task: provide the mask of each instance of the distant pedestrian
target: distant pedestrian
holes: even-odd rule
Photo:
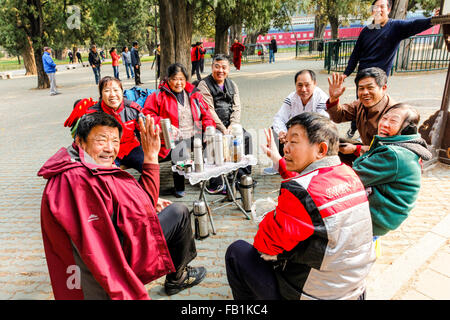
[[[202,42],[199,47],[200,57],[200,61],[199,65],[200,73],[203,73],[204,71],[204,59],[206,52],[206,48],[205,50]]]
[[[199,82],[201,80],[200,69],[200,46],[201,42],[198,42],[192,47],[191,52],[191,60],[192,66],[191,75],[192,77],[195,73]]]
[[[275,37],[276,36],[272,36],[271,43],[270,41],[269,48],[269,63],[275,63],[275,53],[277,53],[277,43]]]
[[[133,46],[131,50],[131,63],[134,69],[135,78],[135,82],[136,86],[138,85],[142,85],[143,83],[141,82],[140,73],[141,70],[140,69],[141,64],[138,48],[139,50],[139,45],[137,41],[135,41],[134,43],[133,41]]]
[[[97,83],[97,86],[101,77],[101,60],[99,55],[97,51],[96,45],[92,45],[89,54],[89,62],[92,68],[94,73],[96,85]]]
[[[160,60],[161,55],[160,44],[157,44],[157,48],[154,51],[155,58],[152,64],[151,70],[154,66],[156,61],[156,78],[159,79],[160,75]]]
[[[233,54],[233,63],[236,68],[236,70],[240,70],[241,64],[242,52],[244,51],[245,47],[245,46],[240,43],[239,42],[236,38],[234,41],[234,43],[231,47],[230,50]]]
[[[69,63],[71,63],[72,65],[73,61],[73,54],[69,49],[68,51]]]
[[[104,50],[102,49],[100,52],[101,61],[104,62],[106,58]]]
[[[112,60],[112,64],[114,75],[115,78],[120,80],[119,75],[119,64],[120,56],[118,55],[115,47],[112,47],[109,52],[111,56]]]
[[[78,50],[76,53],[77,60],[84,66],[83,63],[81,54]]]
[[[50,84],[50,94],[51,96],[59,94],[59,92],[57,92],[55,75],[56,69],[56,65],[51,56],[51,48],[49,47],[44,47],[44,52],[42,58],[44,70],[47,74],[49,78]]]
[[[126,45],[122,50],[122,60],[125,67],[126,68],[127,78],[130,79],[130,74],[132,78],[134,78],[134,74],[131,62],[131,54]]]

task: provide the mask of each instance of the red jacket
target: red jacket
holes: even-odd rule
[[[200,50],[198,46],[194,46],[196,47],[191,48],[191,62],[199,61],[200,59]]]
[[[119,61],[120,57],[117,53],[113,52],[111,52],[112,64],[112,66],[119,66]]]
[[[233,57],[234,59],[243,57],[242,56],[242,52],[245,50],[245,46],[239,43],[232,43],[234,44],[230,47],[230,51],[234,52],[233,53]]]
[[[178,103],[175,96],[171,91],[167,83],[168,82],[162,82],[158,90],[154,92],[145,100],[143,113],[146,115],[149,114],[154,118],[156,124],[160,124],[160,119],[169,118],[172,124],[179,129],[178,114]],[[209,110],[208,105],[204,102],[203,97],[199,90],[191,84],[187,82],[185,88],[189,98],[196,133],[201,133],[208,126],[212,126],[216,127],[216,125]],[[163,140],[159,154],[159,157],[166,158],[170,151],[166,148]]]
[[[154,206],[158,198],[159,190],[159,165],[144,164],[142,176],[138,184],[133,176],[117,167],[105,168],[89,162],[83,150],[74,144],[68,148],[62,148],[43,165],[38,174],[48,180],[43,194],[41,206],[41,225],[46,258],[55,299],[90,299],[95,298],[92,288],[103,289],[110,299],[150,299],[144,285],[164,275],[175,271]],[[97,281],[92,281],[89,288],[80,280],[93,278]]]
[[[113,116],[121,125],[123,130],[121,139],[119,152],[117,158],[122,159],[129,154],[132,150],[140,145],[137,135],[139,131],[139,125],[138,121],[139,115],[142,111],[142,109],[137,103],[124,99],[124,100],[118,110],[116,111],[109,107],[102,101],[92,106],[87,109],[86,113],[90,113],[102,111],[108,114]]]

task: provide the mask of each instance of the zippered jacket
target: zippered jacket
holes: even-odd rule
[[[149,299],[145,284],[175,271],[159,221],[155,208],[159,192],[159,164],[144,164],[142,175],[139,182],[131,175],[117,167],[105,167],[97,165],[91,157],[75,144],[67,148],[62,148],[43,165],[37,174],[48,180],[44,190],[41,205],[41,224],[45,253],[55,300],[102,299]]]
[[[56,71],[56,65],[50,54],[51,53],[45,52],[44,53],[42,57],[42,58],[44,70],[45,73],[55,73]]]
[[[374,250],[371,219],[368,202],[364,187],[355,172],[348,166],[341,163],[338,156],[330,156],[313,163],[300,174],[282,182],[276,210],[268,213],[261,222],[253,244],[258,251],[270,255],[276,255],[277,259],[274,268],[281,295],[286,299],[358,299],[365,290],[365,279],[376,258]]]
[[[426,142],[417,134],[411,135],[399,135],[387,137],[375,136],[369,150],[354,161],[353,168],[360,178],[366,188],[370,188],[369,202],[372,218],[374,236],[384,235],[390,231],[396,229],[408,216],[414,206],[419,194],[421,182],[421,160],[431,160],[431,154],[427,149]]]

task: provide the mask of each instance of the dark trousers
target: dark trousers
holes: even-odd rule
[[[96,66],[98,67],[93,68],[92,67],[95,78],[96,85],[97,83],[98,85],[100,78],[101,80],[101,71],[100,66]]]
[[[170,151],[166,158],[160,160],[160,162],[172,161],[173,166],[178,161],[185,160],[190,158],[190,153],[192,149],[193,140],[193,136],[191,139],[187,139],[176,142],[175,148]],[[176,191],[185,191],[185,180],[184,176],[174,172],[172,173],[173,177],[174,187]]]
[[[180,203],[174,203],[161,211],[158,215],[161,226],[176,272],[167,275],[167,279],[176,279],[181,276],[185,268],[197,255],[195,243],[191,225],[190,214],[188,207]]]
[[[264,260],[260,257],[260,253],[249,243],[243,240],[237,240],[228,247],[226,253],[225,258],[227,277],[233,296],[234,300],[279,300],[283,299],[279,291],[277,282],[272,263]],[[365,300],[366,294],[365,290],[358,300]]]
[[[234,300],[278,300],[282,298],[279,292],[278,285],[272,264],[273,263],[263,260],[257,250],[248,242],[241,240],[237,240],[230,245],[226,252],[225,258],[227,277],[233,296]]]
[[[144,155],[143,151],[142,146],[137,146],[139,147],[134,148],[129,154],[123,157],[123,159],[116,158],[115,162],[117,166],[124,165],[130,168],[133,168],[142,173],[142,169],[143,165]]]
[[[192,66],[191,77],[195,73],[197,77],[197,80],[201,81],[200,68],[200,61],[192,61]]]
[[[140,70],[141,66],[140,65],[137,69],[136,66],[133,66],[135,77],[135,85],[140,85],[141,83],[140,74]]]

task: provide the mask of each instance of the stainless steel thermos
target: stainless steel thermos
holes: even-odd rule
[[[206,163],[211,165],[215,163],[214,154],[214,145],[215,129],[213,126],[209,126],[205,128],[206,146]]]
[[[201,200],[196,200],[193,204],[193,212],[195,220],[194,222],[195,226],[195,238],[200,240],[206,238],[210,235],[209,232],[208,224],[207,209],[205,202]]]
[[[175,148],[175,144],[172,131],[171,123],[169,118],[165,118],[167,119],[162,119],[160,120],[162,132],[163,132],[163,136],[166,148],[169,149],[173,149]]]
[[[203,172],[204,168],[204,163],[202,147],[202,142],[200,138],[195,138],[194,141],[194,171],[197,172]]]
[[[214,158],[215,164],[219,166],[224,164],[223,142],[223,135],[219,132],[215,134],[214,141]]]
[[[243,207],[245,211],[250,212],[253,202],[253,189],[254,185],[252,177],[248,175],[243,175],[242,177],[241,175],[239,187],[242,199]]]

